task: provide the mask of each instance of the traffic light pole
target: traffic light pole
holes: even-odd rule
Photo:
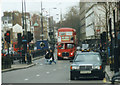
[[[27,52],[27,24],[26,24],[26,3],[25,3],[25,0],[24,0],[24,3],[23,0],[22,0],[22,18],[23,18],[23,28],[25,31],[23,31],[23,36],[25,41],[23,44],[23,51],[22,54],[23,54],[23,58],[24,58],[23,61],[25,63],[25,56]],[[24,7],[25,10],[25,17],[24,17],[23,7]],[[24,20],[25,20],[25,23],[24,23]],[[24,6],[23,6],[24,5]],[[25,25],[24,25],[25,24]]]
[[[109,20],[109,32],[111,41],[110,42],[110,68],[112,72],[114,68],[113,63],[114,65],[113,60],[113,39],[112,34],[112,30],[111,26],[112,28],[111,23],[111,17]]]
[[[41,2],[41,22],[42,34],[42,43],[43,41],[43,21],[42,10],[43,10],[42,7],[42,0]],[[42,49],[43,49],[43,48],[42,47]]]
[[[118,59],[119,61],[118,56],[119,58],[118,52],[119,54],[118,50],[117,41],[116,29],[115,22],[115,10],[113,10],[113,16],[114,28],[115,41],[114,52],[114,71],[115,73],[119,71],[119,64]]]
[[[9,43],[7,43],[8,47],[8,57],[9,55]]]

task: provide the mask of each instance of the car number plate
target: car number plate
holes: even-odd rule
[[[64,57],[64,59],[68,59],[68,57]]]
[[[90,74],[92,72],[90,71],[80,71],[81,74]]]

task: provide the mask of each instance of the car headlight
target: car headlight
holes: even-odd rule
[[[70,69],[72,70],[79,69],[79,66],[71,66]]]
[[[101,69],[103,67],[99,66],[95,66],[94,69]]]

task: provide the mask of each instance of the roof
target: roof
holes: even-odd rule
[[[99,52],[85,52],[77,51],[77,54],[99,54]]]
[[[17,24],[13,26],[13,32],[18,32],[16,33],[21,32],[19,33],[23,32],[22,26],[21,26],[18,24]]]
[[[75,29],[71,28],[59,28],[58,31],[69,31],[67,30],[71,31],[75,31]]]

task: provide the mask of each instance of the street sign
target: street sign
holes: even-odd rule
[[[44,36],[44,34],[39,35],[42,36]]]
[[[118,35],[118,40],[120,40],[120,32]]]
[[[27,40],[22,40],[22,42],[27,42]]]

